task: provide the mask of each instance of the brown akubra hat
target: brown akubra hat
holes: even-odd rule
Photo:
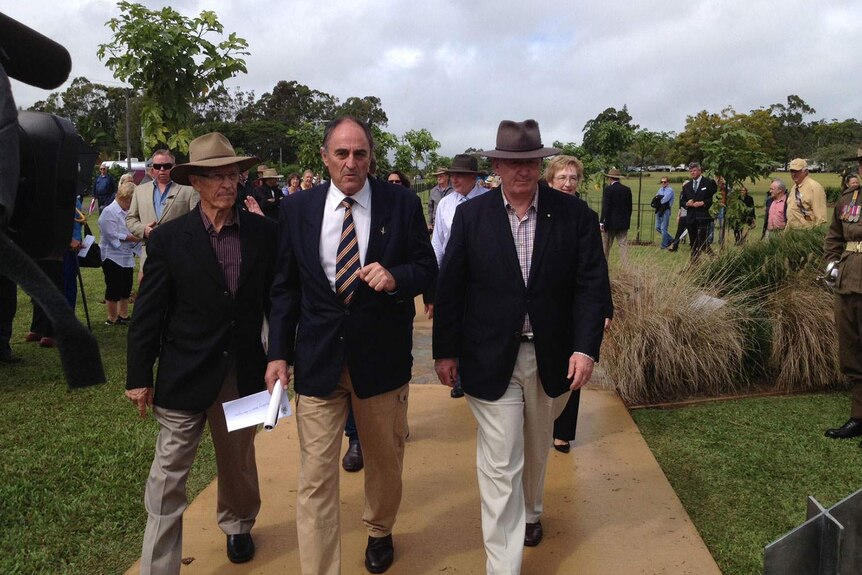
[[[504,120],[500,122],[498,129],[495,150],[478,152],[483,156],[500,159],[537,159],[559,154],[562,150],[551,147],[543,147],[538,124],[535,120],[529,119],[523,122],[517,122],[509,120]]]
[[[452,174],[455,173],[467,173],[478,174],[478,161],[476,157],[470,154],[458,154],[453,159],[450,167],[443,170],[444,173]]]
[[[229,140],[218,131],[200,136],[189,143],[189,162],[175,166],[170,172],[171,180],[179,184],[190,185],[189,175],[204,168],[210,168],[236,165],[240,172],[247,170],[261,159],[251,156],[237,156]]]

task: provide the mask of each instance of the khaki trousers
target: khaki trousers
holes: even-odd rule
[[[834,299],[834,312],[838,338],[839,350],[839,363],[841,371],[851,385],[851,418],[862,419],[862,294],[847,294],[845,295],[836,295]]]
[[[146,485],[145,501],[148,517],[144,538],[141,562],[141,575],[174,575],[179,573],[182,556],[182,516],[187,506],[186,481],[205,427],[208,421],[215,450],[218,476],[217,521],[222,531],[227,534],[249,533],[261,508],[254,446],[255,426],[227,433],[222,403],[238,397],[235,372],[231,369],[215,402],[205,412],[193,412],[153,407],[153,413],[160,426],[156,444],[155,456]]]
[[[610,230],[606,229],[602,234],[603,249],[606,260],[608,259],[610,250],[612,248],[614,241],[618,241],[620,248],[620,262],[625,265],[629,259],[627,259],[628,249],[627,236],[628,230]]]
[[[568,400],[569,392],[553,399],[546,394],[538,377],[534,343],[522,343],[509,386],[503,396],[494,402],[467,396],[468,403],[478,423],[477,452],[477,471],[481,502],[482,528],[487,559],[486,570],[489,575],[514,575],[520,573],[524,544],[525,524],[538,522],[543,512],[543,490],[547,460],[552,441],[553,425]]]
[[[348,411],[348,405],[352,405],[363,453],[366,502],[362,518],[370,537],[383,537],[391,534],[400,504],[402,492],[402,467],[407,428],[408,385],[362,400],[355,395],[346,366],[335,391],[327,397],[297,396],[297,425],[300,442],[301,458],[297,499],[297,526],[301,571],[304,575],[336,575],[340,574],[340,501],[339,486],[342,434]]]

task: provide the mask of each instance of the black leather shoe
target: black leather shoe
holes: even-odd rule
[[[543,530],[540,520],[535,523],[526,523],[524,545],[528,547],[535,547],[542,541],[543,535]]]
[[[243,534],[227,535],[227,553],[229,560],[233,563],[242,563],[250,561],[254,557],[255,551],[254,543],[250,533],[241,533]]]
[[[368,542],[365,554],[365,565],[367,570],[371,573],[384,573],[392,565],[394,558],[394,551],[391,534],[384,537],[368,537]]]
[[[843,439],[855,437],[862,435],[862,419],[849,418],[840,428],[831,428],[826,430],[825,435],[827,437],[835,439]]]
[[[457,384],[451,389],[450,394],[451,398],[460,398],[464,396],[464,392],[461,385]]]
[[[342,466],[345,471],[352,472],[360,471],[364,466],[363,454],[362,453],[360,441],[356,440],[357,441],[350,441],[348,449],[342,460]]]
[[[21,363],[23,361],[20,357],[9,354],[10,355],[0,355],[0,364],[8,364],[8,365]]]
[[[562,453],[566,453],[566,454],[570,452],[570,442],[566,441],[562,444],[558,444],[555,439],[553,443],[553,445],[554,449]]]

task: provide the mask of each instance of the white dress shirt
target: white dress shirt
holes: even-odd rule
[[[435,216],[435,224],[433,230],[431,241],[437,260],[438,266],[441,265],[445,250],[447,244],[451,233],[451,228],[456,209],[461,203],[474,198],[488,191],[488,190],[477,183],[471,191],[465,196],[456,191],[448,194],[438,203]]]
[[[319,255],[321,265],[333,291],[335,291],[336,259],[341,236],[345,209],[341,203],[347,196],[331,182],[327,192],[323,216],[319,246]],[[361,267],[365,265],[365,257],[370,233],[372,193],[367,178],[365,183],[360,191],[351,196],[355,201],[351,209],[353,217]]]

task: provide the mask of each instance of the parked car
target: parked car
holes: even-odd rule
[[[674,172],[677,171],[688,171],[688,168],[686,164],[680,164],[672,167],[670,171]]]
[[[145,162],[140,161],[136,158],[132,158],[131,165],[131,172],[133,175],[133,180],[137,186],[145,178],[147,168]],[[124,173],[128,171],[129,163],[125,161],[104,161],[101,165],[106,167],[110,170],[116,167],[122,169]]]

